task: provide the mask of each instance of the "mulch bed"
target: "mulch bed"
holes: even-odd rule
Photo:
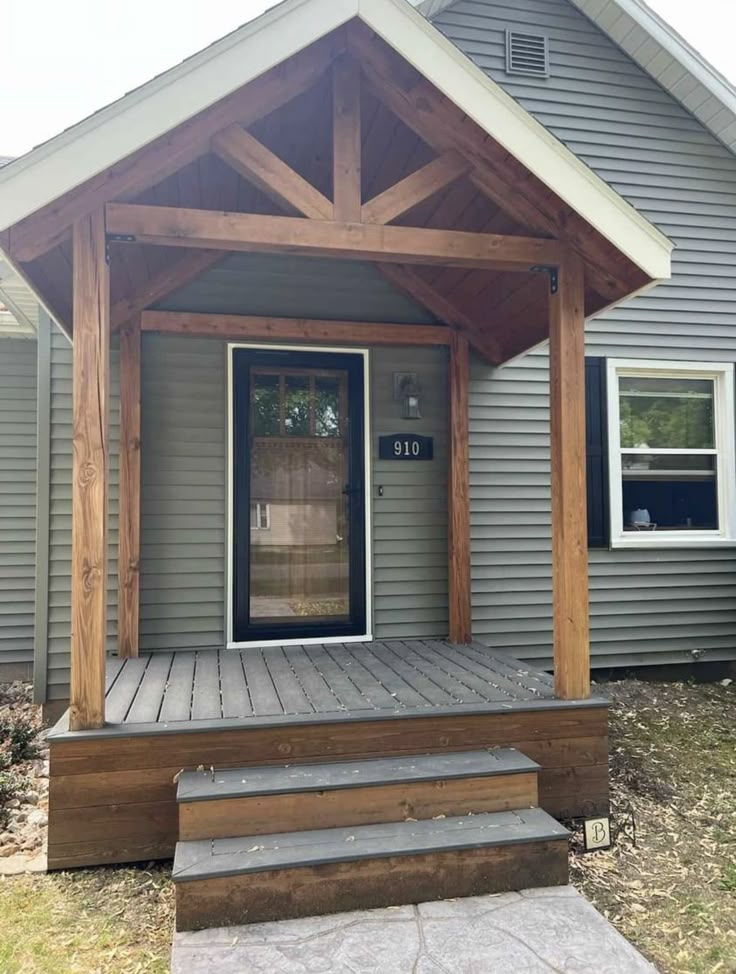
[[[49,755],[46,739],[46,729],[42,726],[40,707],[33,705],[31,685],[17,682],[10,684],[0,684],[0,727],[28,726],[34,733],[25,758],[12,764],[7,773],[12,783],[14,797],[4,802],[0,808],[0,860],[21,854],[30,859],[38,855],[43,849],[47,820],[48,798]],[[6,745],[9,735],[5,731],[0,746]]]
[[[717,684],[651,683],[630,679],[606,684],[600,687],[611,699],[611,781],[614,828],[622,828],[611,851],[583,854],[581,834],[575,836],[571,858],[571,881],[665,974],[733,974],[736,970],[736,685],[729,680]]]

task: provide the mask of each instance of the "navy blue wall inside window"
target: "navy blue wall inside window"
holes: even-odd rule
[[[640,481],[623,482],[623,522],[626,530],[632,510],[643,509],[648,511],[652,523],[657,525],[657,530],[667,529],[718,530],[718,518],[716,480],[712,479],[705,481],[688,481],[666,480],[650,482]]]

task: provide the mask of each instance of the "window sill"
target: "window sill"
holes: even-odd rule
[[[634,538],[625,537],[613,539],[610,545],[610,550],[655,549],[688,549],[697,548],[701,549],[731,547],[736,549],[736,538],[719,536],[710,536],[686,537],[680,536],[668,538],[661,535],[656,539],[650,535],[639,535]]]

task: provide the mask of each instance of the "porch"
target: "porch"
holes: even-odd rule
[[[160,653],[129,659],[107,659],[106,726],[86,731],[69,731],[67,713],[50,733],[51,754],[49,864],[54,868],[171,857],[179,834],[174,782],[182,769],[246,767],[464,752],[474,748],[512,747],[539,764],[539,805],[559,818],[608,810],[607,702],[599,695],[571,701],[556,698],[551,676],[477,642],[461,646],[446,640],[419,639],[261,647],[238,650]]]

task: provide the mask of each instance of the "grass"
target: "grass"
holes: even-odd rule
[[[572,880],[616,926],[652,960],[663,974],[736,974],[736,686],[671,683],[648,683],[626,680],[602,687],[611,696],[611,777],[615,819],[633,810],[637,828],[637,843],[622,834],[611,851],[572,857]]]
[[[0,970],[5,974],[166,974],[169,969],[170,947],[173,930],[173,899],[168,864],[149,869],[117,867],[40,876],[27,875],[0,880]]]

